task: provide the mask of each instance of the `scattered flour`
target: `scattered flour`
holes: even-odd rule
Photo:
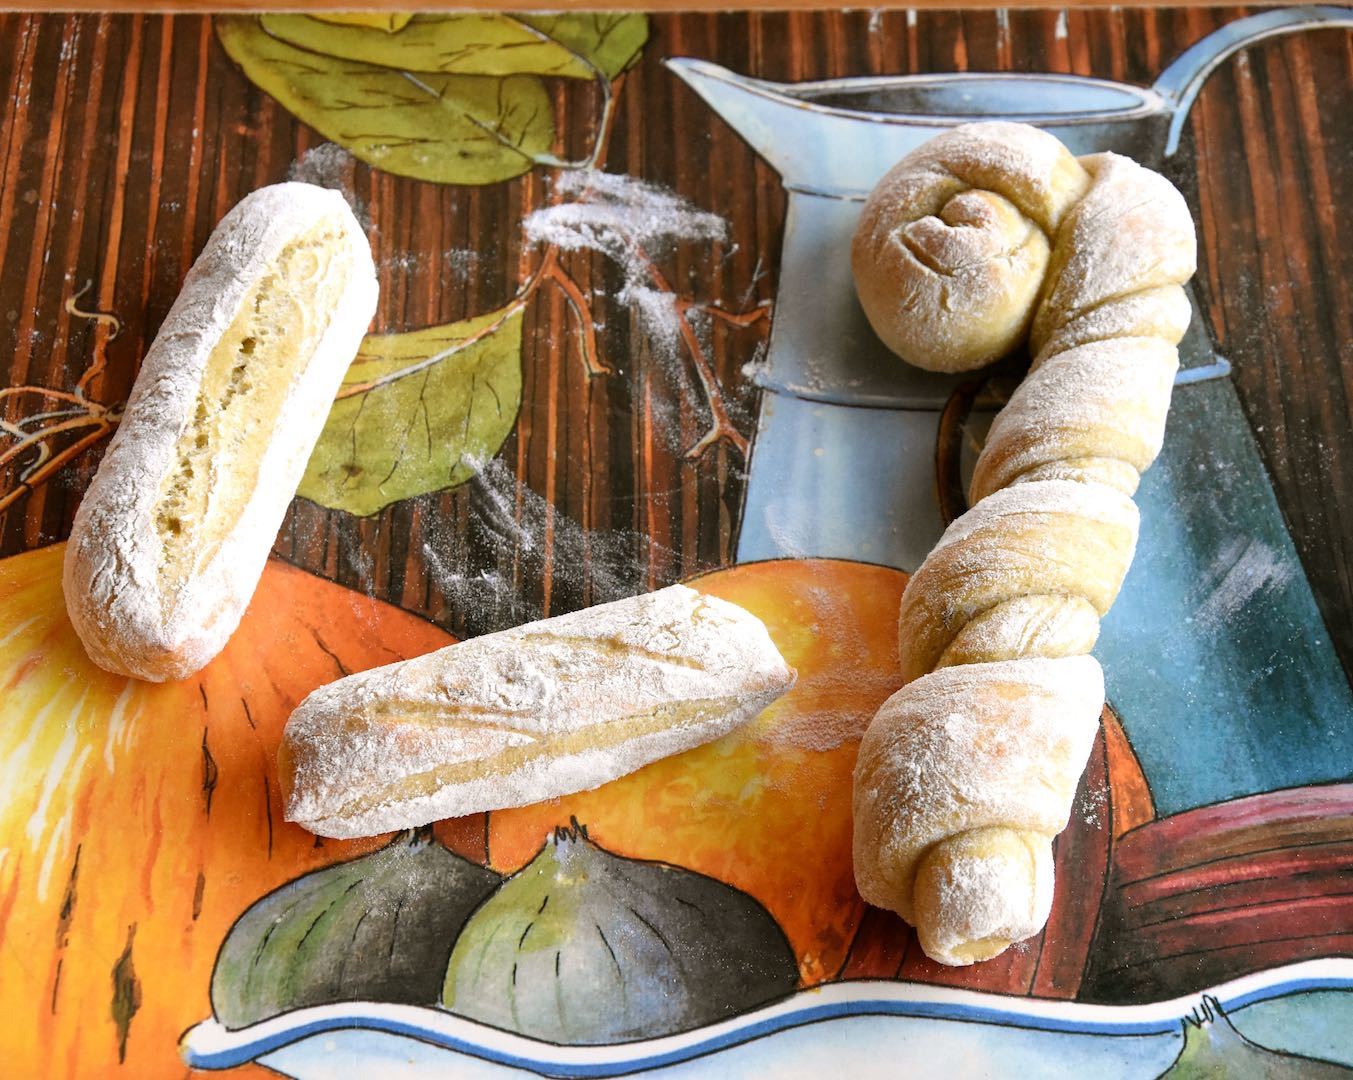
[[[429,576],[452,608],[470,620],[465,631],[477,636],[539,619],[545,614],[502,567],[458,565],[454,552],[479,548],[516,553],[524,580],[538,580],[544,563],[546,527],[552,527],[552,614],[584,602],[591,606],[649,591],[648,574],[650,563],[661,568],[657,585],[667,585],[682,568],[677,554],[635,531],[622,529],[590,530],[556,509],[551,513],[545,498],[519,482],[514,471],[499,459],[479,463],[477,475],[469,483],[471,493],[469,532],[476,544],[445,544],[435,535],[422,545]]]
[[[443,253],[443,260],[447,268],[454,277],[464,280],[469,278],[478,265],[479,253],[473,249],[449,249]]]
[[[447,279],[465,282],[479,263],[479,253],[471,249],[448,248],[437,255],[413,252],[404,252],[383,257],[378,262],[378,268],[382,271],[392,271],[398,273],[410,273],[429,266],[444,283]],[[439,261],[440,270],[436,265]]]
[[[681,241],[724,241],[728,224],[719,215],[697,208],[670,190],[631,176],[591,171],[565,172],[552,189],[563,201],[532,212],[523,223],[529,243],[554,244],[567,251],[590,250],[604,253],[621,267],[624,282],[616,299],[636,309],[656,351],[668,362],[677,359],[681,329],[674,294],[658,288],[651,275],[651,259]]]
[[[304,182],[338,191],[343,195],[364,229],[370,229],[371,223],[367,208],[356,195],[351,182],[352,170],[355,160],[345,149],[335,143],[327,142],[314,147],[307,151],[289,167],[287,176],[289,180]]]
[[[770,374],[770,365],[768,359],[768,344],[765,340],[757,344],[750,360],[743,364],[741,371],[742,376],[753,384],[760,385],[762,380],[768,378]]]
[[[1254,595],[1265,589],[1278,589],[1286,584],[1291,574],[1290,568],[1279,562],[1273,550],[1255,539],[1236,538],[1219,553],[1207,572],[1208,593],[1195,614],[1196,621],[1205,625],[1218,625],[1236,616]]]
[[[768,534],[778,550],[780,557],[795,559],[809,558],[814,539],[808,535],[806,526],[797,523],[798,519],[791,509],[792,498],[787,492],[784,497],[767,503],[764,513],[764,523]]]

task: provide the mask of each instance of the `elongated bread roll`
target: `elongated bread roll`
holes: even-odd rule
[[[1139,517],[1130,497],[1161,447],[1181,339],[1191,313],[1183,285],[1193,273],[1196,251],[1192,222],[1182,196],[1161,176],[1113,153],[1074,158],[1055,137],[1026,125],[980,122],[941,134],[896,165],[867,199],[852,251],[860,302],[878,333],[902,358],[931,370],[967,371],[1027,342],[1032,370],[994,422],[974,470],[970,510],[953,523],[907,584],[898,618],[903,687],[876,715],[859,749],[853,797],[855,880],[865,901],[895,910],[915,926],[924,951],[942,964],[963,965],[991,957],[1045,925],[1053,895],[1052,839],[1065,825],[1103,705],[1103,674],[1088,654],[1134,556]]]
[[[75,517],[64,566],[65,598],[71,621],[94,662],[111,671],[153,681],[186,677],[206,664],[224,647],[252,596],[276,533],[322,429],[335,393],[374,313],[378,289],[368,243],[345,200],[336,192],[301,183],[285,183],[255,191],[229,212],[215,229],[144,359],[121,424]]]
[[[417,826],[440,818],[526,804],[598,786],[656,760],[714,740],[755,716],[794,684],[794,677],[758,619],[737,606],[680,585],[455,644],[425,656],[344,678],[311,693],[288,719],[279,756],[286,817],[323,836],[346,838]]]

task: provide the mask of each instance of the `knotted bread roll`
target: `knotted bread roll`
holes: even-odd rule
[[[1160,448],[1189,302],[1182,288],[1195,270],[1196,240],[1186,203],[1169,181],[1125,158],[1107,153],[1074,158],[1054,136],[1024,125],[982,122],[947,131],[905,158],[882,179],[866,203],[853,244],[853,266],[862,306],[879,335],[903,358],[928,370],[957,371],[978,367],[1028,342],[1032,370],[994,422],[973,474],[970,511],[955,520],[907,585],[898,622],[904,686],[880,708],[860,746],[854,792],[856,880],[865,901],[896,911],[915,926],[927,955],[950,966],[987,959],[1043,928],[1052,900],[1051,840],[1065,827],[1104,703],[1102,672],[1088,654],[1132,560],[1139,522],[1130,495]]]

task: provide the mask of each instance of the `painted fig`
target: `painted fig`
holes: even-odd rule
[[[558,829],[535,858],[511,878],[471,916],[452,951],[442,997],[444,1007],[469,1018],[528,1036],[561,1044],[601,1044],[667,1035],[713,1023],[794,992],[799,970],[786,936],[770,914],[752,897],[711,877],[666,864],[626,859],[596,846],[575,819],[572,828]]]
[[[1249,1040],[1235,1028],[1214,997],[1204,997],[1201,1009],[1183,1021],[1185,1043],[1177,1059],[1158,1080],[1353,1080],[1353,1070],[1338,1063],[1265,1048]]]
[[[498,874],[457,856],[432,838],[430,829],[402,833],[389,844],[365,856],[319,869],[285,884],[251,905],[231,928],[219,952],[211,982],[211,1002],[218,1020],[228,1028],[239,1028],[293,1009],[351,999],[435,1005],[452,944],[468,916],[502,881]]]

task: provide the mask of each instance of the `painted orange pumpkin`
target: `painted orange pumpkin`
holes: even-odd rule
[[[901,571],[834,559],[747,563],[690,581],[693,588],[736,603],[760,617],[787,661],[798,670],[797,686],[751,723],[714,743],[654,764],[593,791],[489,815],[489,854],[494,869],[512,873],[532,860],[556,826],[566,826],[575,816],[599,845],[626,857],[666,862],[714,877],[752,895],[775,916],[795,952],[804,986],[833,977],[844,960],[864,909],[854,884],[851,856],[851,787],[858,740],[880,705],[900,684],[895,617],[907,578]]]
[[[275,756],[284,720],[305,693],[338,676],[439,648],[452,639],[424,620],[278,562],[270,562],[249,611],[227,649],[198,677],[157,686],[116,677],[90,664],[66,618],[61,591],[61,545],[0,561],[0,1012],[9,1035],[4,1070],[12,1076],[184,1076],[176,1042],[186,1028],[209,1014],[208,988],[217,949],[235,918],[258,897],[308,870],[376,848],[384,838],[350,842],[322,841],[282,819]],[[482,824],[450,823],[438,833],[445,842],[482,837]]]

